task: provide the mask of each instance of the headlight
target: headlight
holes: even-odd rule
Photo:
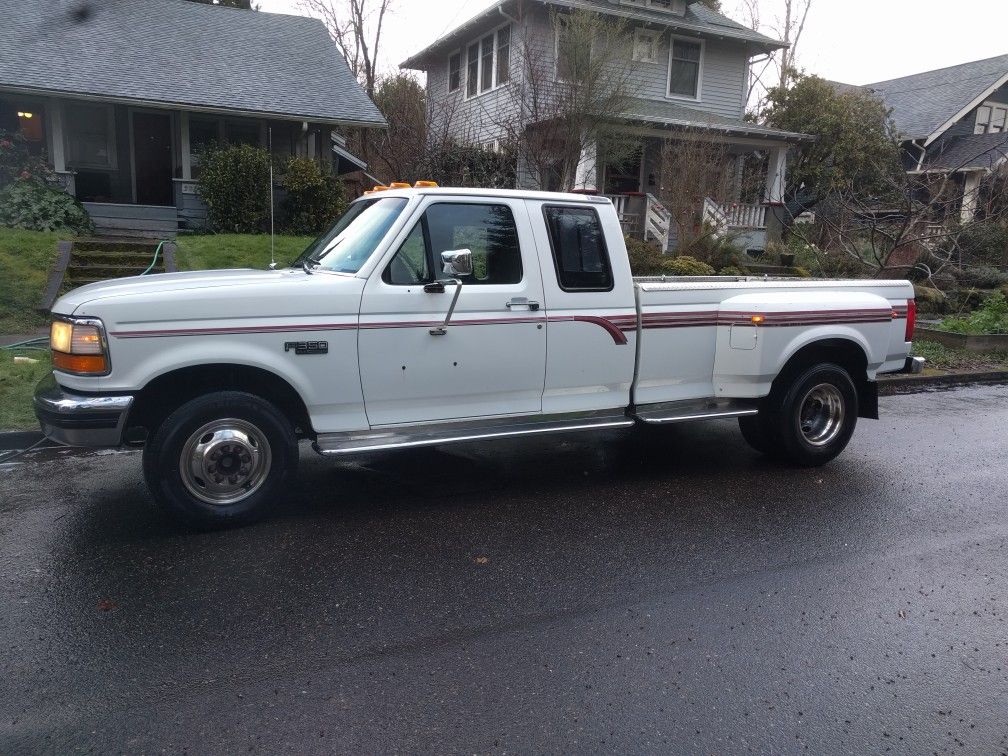
[[[110,371],[110,367],[104,330],[100,321],[90,318],[72,319],[57,320],[52,323],[50,339],[53,367],[57,370],[69,373],[94,376],[107,375]]]

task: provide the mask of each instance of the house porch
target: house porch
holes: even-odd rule
[[[127,103],[68,97],[45,97],[0,90],[0,131],[21,132],[36,155],[45,156],[66,190],[80,200],[94,220],[99,235],[172,238],[180,231],[204,227],[208,212],[198,192],[200,150],[213,143],[250,144],[271,148],[276,158],[296,156],[318,159],[340,172],[359,169],[332,151],[344,145],[328,124],[286,120],[243,114],[135,106]]]

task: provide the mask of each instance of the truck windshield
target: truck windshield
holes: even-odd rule
[[[303,267],[307,270],[317,267],[340,273],[357,273],[375,250],[407,203],[405,198],[388,197],[362,200],[353,203],[331,228],[325,232],[304,250],[291,267]]]

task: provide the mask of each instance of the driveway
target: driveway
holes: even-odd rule
[[[814,471],[779,468],[750,451],[731,422],[718,422],[655,433],[627,432],[375,455],[336,465],[305,450],[301,475],[281,515],[254,527],[219,533],[187,533],[151,509],[135,453],[37,452],[0,470],[0,751],[390,752],[880,752],[1008,752],[1008,443],[1008,386],[883,398],[883,421],[863,421],[848,452],[831,465]]]

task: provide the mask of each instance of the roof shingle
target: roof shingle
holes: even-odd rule
[[[46,0],[4,0],[5,31],[0,37],[0,87],[87,95],[122,100],[261,114],[334,123],[384,125],[383,117],[356,81],[322,23],[316,19],[234,9],[179,0],[110,0],[69,3]],[[77,11],[84,6],[91,12],[82,19]]]

